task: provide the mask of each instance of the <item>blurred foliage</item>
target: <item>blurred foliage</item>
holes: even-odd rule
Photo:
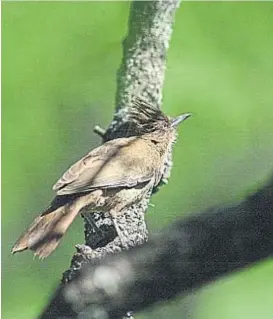
[[[27,319],[36,317],[60,279],[62,271],[68,268],[75,244],[83,242],[82,222],[79,217],[56,252],[45,261],[34,260],[29,252],[11,256],[9,251],[17,237],[27,226],[37,213],[45,208],[53,196],[51,186],[66,168],[85,153],[100,143],[100,139],[92,133],[94,124],[109,125],[113,114],[116,72],[121,60],[121,42],[126,34],[129,5],[125,2],[3,2],[2,7],[2,121],[3,134],[2,147],[3,152],[2,163],[3,198],[2,215],[2,260],[3,318]],[[164,92],[164,109],[170,116],[185,112],[191,112],[195,115],[180,128],[180,138],[175,148],[173,173],[169,185],[164,188],[151,200],[156,206],[148,211],[147,219],[152,233],[186,213],[198,211],[212,205],[238,200],[262,184],[272,170],[273,142],[273,89],[273,43],[272,39],[273,21],[273,3],[244,3],[184,2],[178,11],[172,40],[169,51]],[[175,301],[136,317],[147,318],[187,318],[209,319],[273,318],[272,298],[273,292],[272,260],[218,281],[182,302]]]

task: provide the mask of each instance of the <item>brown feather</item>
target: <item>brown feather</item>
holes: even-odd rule
[[[152,151],[152,145],[140,138],[128,138],[116,139],[114,144],[112,140],[95,149],[88,154],[68,169],[52,188],[57,191],[57,195],[66,195],[90,191],[95,189],[125,187],[132,187],[143,182],[149,181],[155,173],[155,163],[160,160],[158,154]],[[127,156],[131,149],[134,149],[135,156]],[[157,154],[159,158],[154,158]],[[149,156],[154,153],[153,157]]]
[[[64,234],[78,213],[78,211],[74,207],[73,209],[68,206],[62,206],[54,211],[45,215],[37,217],[27,230],[18,240],[15,244],[12,249],[12,253],[14,253],[28,249],[34,250],[34,255],[36,255],[41,258],[45,258],[56,248]]]

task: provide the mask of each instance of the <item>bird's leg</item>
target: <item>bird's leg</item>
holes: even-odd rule
[[[110,215],[114,226],[118,236],[120,240],[123,247],[127,247],[128,246],[127,243],[126,236],[124,236],[123,232],[121,230],[115,217],[115,214],[114,214],[110,212]]]
[[[87,211],[84,211],[81,213],[82,215],[89,224],[94,230],[96,233],[97,234],[102,238],[103,237],[103,233],[101,229],[98,227],[91,216],[91,213]]]
[[[123,209],[127,206],[129,206],[145,198],[151,194],[152,188],[154,184],[154,179],[151,179],[149,182],[140,189],[134,189],[128,190],[128,189],[120,191],[118,196],[115,200],[119,203],[115,206],[115,208],[110,210],[109,212],[114,227],[123,247],[128,247],[128,237],[122,230],[120,226],[120,224],[116,217],[117,215],[121,216]],[[126,198],[127,196],[127,200],[119,200],[125,197]]]

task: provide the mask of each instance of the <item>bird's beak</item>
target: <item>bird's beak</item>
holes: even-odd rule
[[[171,126],[174,127],[181,123],[185,120],[192,116],[192,114],[190,113],[186,113],[184,114],[183,114],[173,119],[172,120]]]

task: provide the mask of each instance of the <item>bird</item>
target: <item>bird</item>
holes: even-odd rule
[[[174,118],[167,116],[158,108],[140,98],[136,98],[128,113],[128,118],[125,122],[127,129],[126,136],[107,141],[100,146],[92,150],[68,169],[52,188],[57,194],[47,209],[42,212],[19,238],[12,248],[12,253],[20,252],[28,249],[33,251],[34,255],[42,259],[49,256],[56,248],[70,225],[79,214],[83,214],[88,208],[88,212],[108,212],[122,244],[126,241],[115,218],[127,208],[138,202],[159,184],[164,174],[166,159],[177,137],[177,126],[192,115],[189,112]]]

